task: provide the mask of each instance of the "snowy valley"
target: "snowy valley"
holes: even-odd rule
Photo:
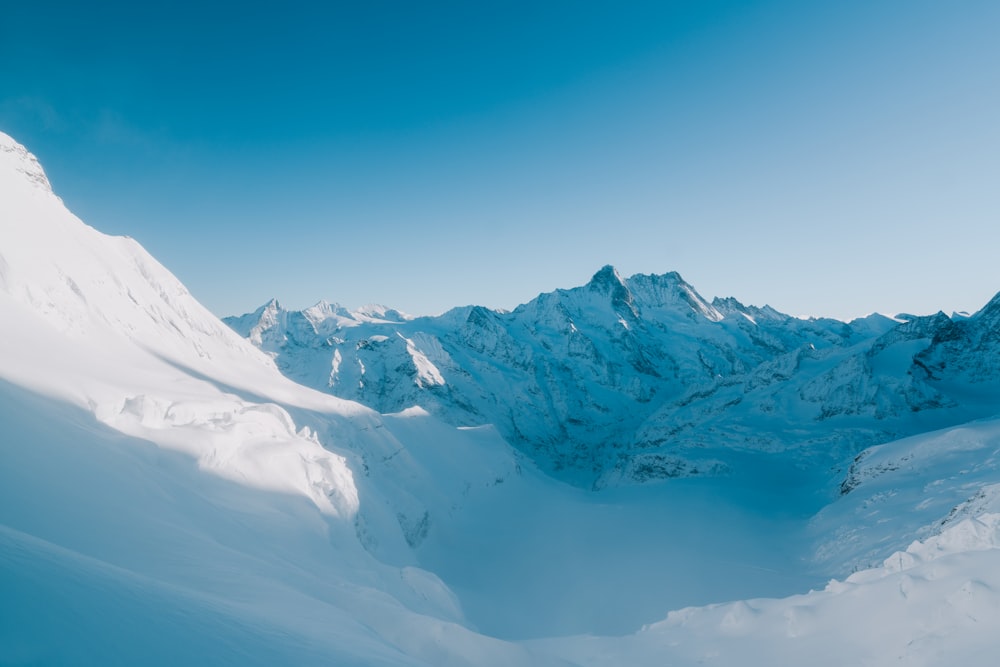
[[[676,273],[624,277],[605,266],[585,286],[544,294],[510,312],[462,306],[437,317],[412,317],[383,306],[351,310],[324,302],[303,311],[285,310],[274,300],[249,314],[220,321],[133,239],[103,235],[66,210],[28,149],[0,132],[0,665],[559,665],[992,664],[1000,595],[1000,296],[973,314],[872,316],[850,322],[798,318],[728,299],[705,300]]]

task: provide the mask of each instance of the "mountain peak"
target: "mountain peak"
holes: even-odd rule
[[[34,186],[51,194],[52,189],[43,168],[35,156],[22,145],[5,133],[0,132],[0,169],[10,169],[21,174]]]
[[[280,313],[284,310],[276,298],[272,298],[253,312],[247,315],[253,317],[257,322],[266,320],[272,323],[276,320]]]
[[[614,304],[628,307],[631,311],[632,301],[632,296],[625,282],[615,268],[609,264],[601,268],[591,279],[587,285],[588,290],[604,295],[609,296]]]
[[[624,281],[613,265],[608,264],[604,266],[594,274],[588,284],[589,287],[603,291],[608,289],[612,289],[616,286],[620,286],[624,287]]]

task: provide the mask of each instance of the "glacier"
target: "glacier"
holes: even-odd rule
[[[468,306],[428,319],[377,305],[354,310],[324,302],[298,313],[273,302],[224,323],[204,308],[173,275],[132,239],[104,235],[68,212],[28,149],[0,132],[0,664],[590,665],[641,664],[989,664],[1000,607],[1000,421],[996,417],[1000,299],[969,316],[873,316],[851,322],[801,319],[727,299],[705,300],[677,274],[624,278],[607,266],[582,287],[545,294],[509,313]]]

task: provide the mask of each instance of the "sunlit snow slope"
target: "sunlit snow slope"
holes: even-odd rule
[[[370,410],[296,385],[282,377],[269,359],[233,333],[193,299],[184,287],[132,239],[107,237],[80,222],[54,197],[36,160],[6,135],[0,135],[0,438],[0,664],[506,664],[546,662],[522,649],[468,631],[454,595],[432,574],[416,567],[408,537],[441,490],[436,485],[449,472],[451,484],[479,488],[512,470],[514,462],[499,440],[469,443],[469,452],[430,474]],[[411,464],[397,475],[381,463],[391,457]]]
[[[280,374],[273,360],[206,311],[171,274],[131,239],[105,236],[73,217],[56,197],[35,158],[9,137],[0,133],[0,665],[556,665],[993,664],[1000,565],[996,496],[1000,430],[989,420],[890,443],[841,460],[843,471],[807,466],[785,431],[776,436],[781,447],[739,447],[708,453],[725,464],[715,476],[684,475],[658,487],[611,483],[637,476],[587,439],[574,457],[597,451],[604,490],[596,492],[555,481],[502,438],[506,425],[449,425],[400,398],[388,415],[295,383]],[[741,371],[739,384],[711,380],[697,394],[724,405],[727,391],[763,391],[797,368],[821,368],[830,382],[792,382],[807,411],[846,404],[836,392],[867,391],[882,411],[927,398],[881,381],[916,363],[954,415],[988,413],[992,404],[994,309],[963,321],[919,321],[900,333],[894,322],[875,319],[831,335],[828,354],[791,331],[781,344],[792,347]],[[628,283],[604,270],[584,292],[548,297],[547,316],[576,307],[599,318],[557,364],[525,358],[496,375],[484,364],[466,382],[499,395],[505,378],[522,377],[521,389],[558,386],[574,358],[585,366],[586,401],[612,403],[617,355],[640,354],[643,326],[618,307],[659,301],[681,332],[721,325],[705,363],[730,363],[721,342],[752,335],[765,310],[734,315],[733,304],[707,304],[670,277]],[[431,337],[419,327],[381,338],[374,328],[350,344],[388,383],[396,354],[405,354],[399,387],[439,388],[456,376]],[[407,326],[402,314],[374,307],[353,315],[324,305],[302,332],[337,338],[349,320],[371,327]],[[774,390],[753,403],[778,405],[767,420],[745,419],[718,432],[779,425],[781,410],[797,404],[792,393]],[[268,352],[268,335],[288,336],[256,317],[244,333]],[[558,317],[538,327],[531,351],[556,344]],[[656,433],[660,419],[653,410],[641,414],[635,433]],[[823,417],[862,426],[875,416],[861,411]],[[852,384],[851,363],[873,368],[870,384]],[[509,340],[500,329],[475,343],[502,348]],[[500,317],[469,308],[450,317],[469,320]],[[826,585],[829,575],[842,576],[887,558],[885,564]],[[598,328],[616,333],[615,343],[595,343]],[[719,415],[708,408],[688,420],[711,422]],[[539,428],[560,420],[559,411],[538,417]],[[684,349],[696,350],[706,337],[691,334]],[[560,456],[538,449],[547,470]],[[833,324],[811,324],[821,339]],[[682,375],[660,375],[683,390]],[[335,341],[321,352],[334,362]],[[749,601],[695,607],[742,597]],[[678,303],[695,315],[675,316]]]

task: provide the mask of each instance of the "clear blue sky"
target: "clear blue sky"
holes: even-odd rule
[[[469,303],[508,308],[553,288],[580,285],[607,262],[626,274],[678,271],[705,296],[727,296],[797,314],[849,317],[870,312],[976,310],[1000,289],[1000,1],[983,1],[535,2],[139,3],[7,2],[0,23],[0,127],[38,154],[56,189],[73,211],[104,232],[135,236],[220,316],[251,310],[272,296],[295,308],[326,298],[352,307],[376,301],[422,315]]]

